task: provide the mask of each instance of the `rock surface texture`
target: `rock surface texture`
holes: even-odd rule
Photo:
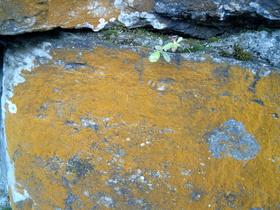
[[[170,65],[162,60],[151,64],[148,59],[149,53],[145,48],[107,44],[91,35],[63,33],[56,37],[43,37],[14,41],[7,49],[4,64],[4,88],[2,103],[9,170],[9,183],[12,206],[14,210],[45,209],[248,209],[279,209],[279,143],[279,69],[275,68],[263,71],[263,66],[247,69],[224,62],[218,62],[209,55],[201,55],[201,59],[188,59],[189,54],[175,54]]]
[[[109,26],[113,22],[117,21],[122,23],[129,27],[141,27],[146,26],[156,29],[172,31],[199,38],[208,38],[225,33],[231,33],[236,29],[244,28],[271,27],[280,27],[280,2],[277,0],[264,1],[266,0],[237,0],[233,1],[225,0],[126,0],[116,0],[112,1],[106,0],[85,0],[81,1],[73,0],[62,0],[58,1],[52,0],[2,0],[0,3],[0,34],[5,35],[12,35],[35,31],[42,31],[49,30],[60,27],[63,28],[89,28],[96,31]]]
[[[271,210],[280,209],[279,191],[280,145],[279,137],[280,49],[280,0],[93,0],[0,0],[0,54],[5,53],[3,64],[1,132],[2,130],[1,157],[5,167],[0,172],[1,176],[7,171],[7,185],[1,179],[0,186],[0,204],[6,205],[8,198],[5,191],[8,186],[12,210],[25,210],[120,209],[124,210],[139,209],[214,209]],[[185,36],[176,52],[160,52],[171,56],[171,62],[167,63],[162,58],[156,63],[149,62],[149,55],[154,52],[160,38],[164,44],[171,41],[171,35]]]

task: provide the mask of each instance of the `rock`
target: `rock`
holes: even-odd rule
[[[254,29],[260,26],[267,26],[279,28],[280,26],[280,3],[277,1],[260,1],[238,0],[233,2],[225,0],[209,0],[205,1],[201,0],[183,0],[179,1],[161,0],[156,0],[154,9],[158,15],[160,15],[166,24],[168,29],[180,33],[200,38],[208,38],[226,33],[232,33],[237,30],[243,28],[249,28]]]
[[[275,209],[279,204],[278,194],[279,144],[278,138],[279,128],[279,69],[263,75],[225,62],[215,62],[221,58],[203,54],[197,56],[198,60],[189,60],[185,58],[192,53],[173,54],[170,65],[161,59],[156,63],[150,63],[148,59],[150,52],[147,48],[114,44],[98,39],[95,33],[62,33],[58,35],[34,37],[21,37],[9,43],[5,56],[3,85],[2,108],[4,136],[7,146],[9,189],[13,209],[85,209],[104,208],[127,209],[254,209],[258,208]]]
[[[7,179],[6,181],[7,176],[6,171],[7,173],[6,167],[5,169],[6,163],[4,162],[5,158],[5,154],[2,152],[2,154],[0,160],[0,166],[1,164],[0,173],[1,177],[0,184],[0,209],[7,208],[10,206],[9,201],[9,199],[7,189]],[[6,150],[3,148],[1,148],[1,151],[4,151]],[[4,157],[2,160],[3,155]],[[2,142],[1,143],[2,145]]]
[[[9,199],[7,189],[7,172],[6,165],[7,165],[5,161],[6,159],[6,146],[4,143],[3,139],[1,137],[0,148],[1,153],[0,156],[0,199],[0,207],[1,209],[8,208],[10,204],[9,203]],[[3,78],[3,58],[6,45],[6,42],[2,41],[0,41],[0,77]],[[2,94],[2,79],[0,83],[1,85],[1,96]],[[1,126],[2,124],[2,116],[1,114],[0,118]],[[2,132],[1,135],[2,137]]]
[[[233,35],[226,38],[221,41],[213,43],[211,43],[211,46],[226,48],[230,48],[230,46],[234,46],[236,44],[253,53],[261,59],[266,60],[273,66],[277,67],[278,69],[280,66],[280,30],[276,30],[272,32],[265,31],[253,32],[248,32],[237,35]]]
[[[237,0],[233,2],[225,0],[182,0],[178,1],[170,0],[156,0],[152,1],[148,0],[120,1],[99,0],[93,2],[89,0],[83,1],[71,0],[65,1],[35,0],[37,1],[25,0],[26,1],[14,0],[12,1],[4,0],[0,2],[0,34],[5,35],[12,35],[35,31],[44,31],[56,28],[63,28],[74,29],[88,28],[94,31],[99,31],[105,27],[109,27],[116,21],[121,23],[130,28],[141,27],[151,27],[157,30],[163,30],[181,35],[207,39],[211,37],[227,33],[232,33],[244,28],[255,29],[261,26],[264,27],[280,28],[280,5],[279,1],[246,0]]]
[[[85,28],[89,28],[94,31],[98,31],[118,19],[126,25],[134,24],[139,25],[150,25],[156,28],[163,28],[165,25],[158,22],[158,21],[151,12],[152,8],[152,4],[147,0],[139,0],[134,2],[130,1],[117,1],[99,0],[93,2],[89,0],[83,1],[69,0],[71,1],[58,1],[42,0],[30,1],[32,0],[20,1],[15,0],[11,1],[5,0],[0,2],[1,9],[0,12],[0,34],[5,35],[12,35],[35,31],[45,31],[60,27],[63,28],[74,28],[78,29]],[[135,9],[139,9],[134,13]]]
[[[280,52],[280,41],[279,36],[280,32],[278,29],[273,31],[254,31],[235,34],[225,38],[214,38],[207,40],[184,39],[180,44],[179,50],[178,50],[185,59],[196,61],[201,61],[206,60],[205,56],[207,55],[209,60],[211,58],[213,62],[222,63],[226,63],[232,65],[238,65],[260,75],[267,75],[273,71],[278,71],[280,66],[279,60]],[[128,45],[148,48],[153,50],[155,46],[159,44],[159,39],[163,39],[164,45],[171,41],[172,37],[167,35],[161,35],[142,29],[128,29],[118,26],[100,32],[93,35],[99,39],[124,46]],[[246,53],[252,54],[252,58],[247,62],[234,58],[234,46],[237,46],[242,49]],[[222,51],[228,51],[228,55],[222,55]],[[176,53],[171,53],[171,56],[176,55]]]

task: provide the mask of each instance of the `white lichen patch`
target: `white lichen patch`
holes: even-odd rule
[[[4,83],[3,86],[3,90],[2,107],[4,108],[5,103],[14,95],[13,91],[13,87],[14,87],[21,83],[26,82],[21,72],[24,70],[30,71],[34,68],[40,65],[48,62],[53,57],[49,54],[50,50],[51,43],[47,42],[43,42],[42,44],[35,46],[27,45],[23,46],[19,46],[15,44],[14,47],[8,49],[5,55],[4,61],[3,74],[3,79]]]
[[[158,85],[158,87],[156,89],[159,91],[165,91],[165,87],[166,89],[165,85]]]
[[[17,108],[15,104],[14,104],[9,100],[7,100],[8,108],[9,112],[14,114],[15,113],[17,112]]]
[[[104,18],[100,18],[99,21],[100,22],[94,30],[94,31],[98,31],[104,28],[108,22],[107,20],[106,22]]]
[[[8,171],[7,176],[8,180],[8,184],[10,188],[11,194],[12,192],[12,198],[14,203],[17,203],[25,200],[30,198],[30,196],[26,190],[24,188],[23,193],[18,190],[18,187],[20,187],[22,188],[19,183],[16,182],[15,175],[15,169],[13,165],[9,164],[8,165]]]
[[[88,28],[94,30],[95,29],[93,25],[87,22],[86,22],[82,25],[79,24],[76,28]]]
[[[117,8],[124,9],[125,7],[126,6],[133,7],[134,0],[115,0],[114,3],[115,7]]]
[[[166,27],[166,25],[162,23],[160,23],[158,19],[152,14],[145,12],[141,12],[140,14],[137,10],[137,12],[133,12],[129,13],[123,12],[119,15],[118,20],[122,23],[127,27],[137,27],[138,25],[142,25],[142,23],[140,23],[144,21],[147,22],[147,26],[149,24],[155,28],[158,29],[162,29]]]

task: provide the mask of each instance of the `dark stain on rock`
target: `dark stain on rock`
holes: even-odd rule
[[[159,79],[158,82],[160,83],[169,84],[175,81],[174,79],[170,78],[162,78],[164,79]]]
[[[263,101],[261,100],[249,100],[263,106],[265,105]]]
[[[249,87],[249,91],[253,92],[254,94],[255,92],[255,91],[257,83],[261,78],[259,75],[259,71],[258,70],[254,76],[254,80],[250,86]]]
[[[275,118],[276,119],[278,120],[279,119],[279,115],[276,113],[272,113],[272,114]]]

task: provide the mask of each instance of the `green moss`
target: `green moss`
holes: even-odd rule
[[[219,41],[220,39],[216,37],[212,37],[208,39],[207,42],[210,43]]]
[[[135,42],[135,37],[142,38],[140,39],[145,39],[150,38],[156,40],[162,39],[164,40],[168,39],[168,36],[167,36],[157,33],[152,32],[142,28],[136,28],[130,29],[132,28],[127,28],[123,25],[122,24],[118,24],[116,25],[111,27],[103,30],[99,32],[99,38],[100,38],[105,41],[111,43],[123,45],[137,46],[141,46],[144,44]]]
[[[222,50],[220,53],[221,56],[226,57],[232,57],[232,53],[230,51],[226,50]]]
[[[154,40],[163,40],[165,44],[167,42],[171,42],[171,35],[165,35],[159,32],[150,31],[144,28],[127,28],[121,24],[116,24],[116,25],[103,30],[98,34],[102,34],[98,37],[107,42],[123,45],[138,46],[142,46],[147,48],[154,49],[154,45],[150,46],[146,44],[140,43],[135,42],[135,38],[139,38],[136,40],[151,40],[151,42]],[[186,53],[202,51],[209,49],[211,47],[206,47],[207,41],[193,38],[188,38],[181,41],[181,45],[176,52],[179,53]],[[208,40],[208,42],[214,42],[220,39],[213,37]]]
[[[197,45],[201,45],[205,43],[201,40],[196,39],[192,38],[187,38],[189,39],[184,39],[182,42],[187,44],[191,46]]]
[[[264,27],[260,27],[259,26],[258,31],[266,31],[270,33],[271,33],[274,31],[270,28]]]
[[[203,45],[198,45],[200,44],[196,45],[195,45],[190,48],[190,51],[193,52],[203,51],[208,49],[210,48]]]
[[[234,47],[234,51],[233,56],[234,58],[239,60],[246,61],[250,60],[252,58],[252,54],[251,52],[247,52],[243,50],[245,49],[235,44]]]
[[[155,33],[151,31],[146,30],[148,29],[139,28],[135,28],[137,29],[133,29],[132,31],[135,35],[140,36],[147,37],[155,39],[164,39],[165,36],[163,34]]]

